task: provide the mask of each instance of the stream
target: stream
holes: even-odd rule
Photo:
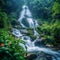
[[[37,57],[33,59],[30,59],[30,60],[60,60],[60,53],[58,51],[54,51],[50,48],[45,47],[43,43],[41,43],[41,39],[39,38],[39,33],[36,31],[36,29],[39,25],[37,20],[35,20],[32,18],[32,15],[27,5],[23,5],[22,10],[20,15],[18,21],[20,23],[20,25],[23,29],[20,30],[16,28],[13,28],[13,32],[11,33],[17,37],[22,39],[22,40],[26,42],[26,44],[24,45],[24,44],[20,43],[20,45],[24,48],[25,51],[27,51],[27,53],[32,54],[32,53],[35,54]],[[31,37],[27,35],[23,35],[29,31],[27,31],[27,28],[31,28],[33,30],[34,36],[36,36],[36,39],[34,41],[31,41],[32,40]],[[38,44],[37,41],[40,41],[41,44],[39,46],[37,45]],[[21,32],[21,30],[23,31],[23,33]],[[24,22],[24,19],[25,19],[25,22]],[[26,32],[24,33],[24,32]],[[36,43],[37,43],[37,44]]]

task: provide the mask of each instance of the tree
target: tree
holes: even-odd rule
[[[7,24],[8,20],[7,22],[8,19],[7,14],[4,12],[0,12],[0,20],[1,24],[0,22],[1,28],[3,28],[1,27],[7,28],[8,25]]]
[[[23,3],[24,3],[23,0],[0,0],[0,24],[1,22],[0,27],[4,27],[7,28],[8,24],[7,26],[8,19],[9,21],[16,20],[17,20],[21,10]]]
[[[28,0],[27,3],[31,11],[33,16],[37,18],[48,19],[50,17],[52,16],[50,16],[52,12],[51,8],[53,4],[53,0]]]
[[[54,3],[53,7],[52,8],[53,12],[52,16],[55,18],[56,18],[60,19],[60,5],[59,0],[56,0]]]

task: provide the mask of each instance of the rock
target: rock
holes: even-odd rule
[[[52,56],[45,53],[44,52],[40,52],[35,60],[52,60]]]
[[[46,58],[48,60],[52,60],[52,57],[49,55],[47,55]]]
[[[54,46],[50,44],[46,44],[46,46],[52,48]]]
[[[25,29],[20,29],[21,33],[27,33],[29,32]]]
[[[27,54],[26,58],[29,60],[32,60],[37,58],[37,55],[35,54]]]
[[[43,46],[46,44],[44,44],[44,40],[40,39],[38,39],[37,41],[36,39],[35,46],[40,46],[38,47]]]
[[[42,52],[33,53],[29,53],[26,55],[25,56],[26,59],[29,60],[52,60],[52,56],[41,51]]]

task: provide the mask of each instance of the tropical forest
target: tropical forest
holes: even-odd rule
[[[0,0],[0,60],[60,60],[60,0]]]

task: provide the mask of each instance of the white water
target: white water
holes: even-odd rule
[[[12,33],[17,37],[21,37],[22,40],[26,42],[25,46],[24,44],[20,44],[26,51],[26,46],[27,48],[27,52],[40,52],[41,51],[50,55],[52,55],[52,56],[57,58],[57,60],[60,60],[60,53],[59,53],[55,51],[53,51],[53,50],[48,48],[35,46],[35,42],[37,41],[35,41],[32,42],[30,37],[28,36],[23,36],[23,34],[21,34],[21,32],[17,29],[13,29],[13,32]],[[31,13],[28,7],[29,6],[24,5],[22,8],[22,11],[20,16],[18,20],[20,23],[22,27],[26,28],[26,27],[22,22],[22,20],[25,16],[26,14],[27,18],[26,16],[27,20],[25,20],[29,23],[29,27],[32,28],[33,28],[34,32],[35,37],[36,35],[36,40],[38,39],[39,35],[40,34],[36,31],[37,25],[38,27],[38,23],[35,19],[35,22],[32,17]],[[58,58],[58,56],[59,56],[59,57]],[[53,60],[54,60],[54,59],[53,58]],[[56,59],[55,58],[55,60],[56,60]]]

